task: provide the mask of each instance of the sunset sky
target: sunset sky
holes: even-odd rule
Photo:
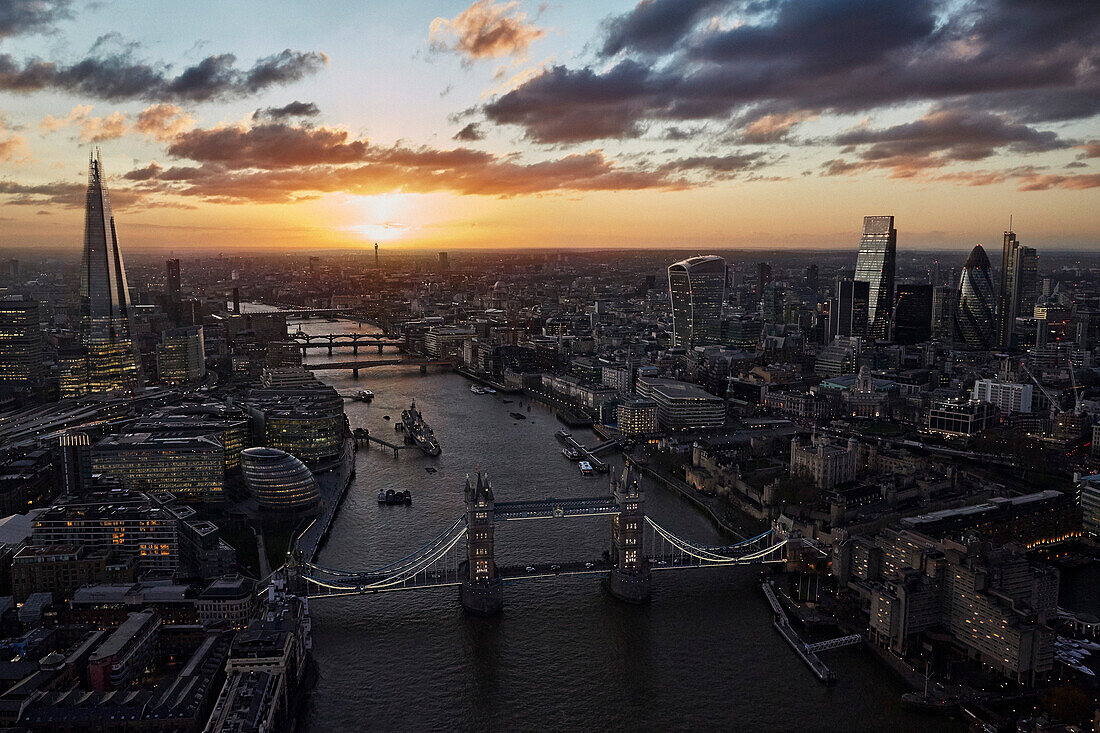
[[[895,214],[901,248],[996,245],[1011,213],[1022,242],[1043,248],[1100,249],[1100,4],[1094,0],[728,0],[396,2],[199,2],[0,0],[0,248],[79,248],[88,153],[100,146],[123,246],[130,251],[362,248],[377,240],[389,247],[624,247],[707,248],[856,247],[862,215]]]

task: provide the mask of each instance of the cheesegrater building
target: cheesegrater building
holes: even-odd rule
[[[868,337],[880,340],[886,339],[894,300],[895,268],[897,235],[893,216],[866,216],[864,220],[854,279],[869,283],[867,318]]]
[[[85,226],[81,269],[80,302],[82,341],[87,367],[86,372],[87,392],[101,392],[119,390],[133,392],[140,388],[140,375],[132,334],[132,316],[126,275],[108,194],[103,182],[101,162],[97,156],[90,160],[88,188],[86,193]]]

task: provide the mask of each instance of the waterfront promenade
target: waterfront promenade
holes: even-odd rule
[[[335,467],[316,475],[323,505],[321,514],[317,517],[303,530],[294,543],[303,561],[310,562],[314,560],[328,535],[335,517],[338,513],[348,489],[351,485],[357,452],[354,440],[350,436],[345,439],[343,452]]]

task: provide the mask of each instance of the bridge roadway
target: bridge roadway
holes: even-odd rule
[[[541,500],[506,502],[495,502],[494,507],[494,519],[507,521],[564,517],[597,516],[616,514],[620,511],[618,503],[610,496],[563,499],[552,498]]]
[[[431,366],[452,366],[452,362],[444,360],[428,360],[406,359],[374,360],[361,360],[338,362],[310,363],[305,366],[311,371],[321,370],[350,369],[354,371],[360,369],[385,366],[412,366],[424,368]]]
[[[384,584],[392,576],[384,572],[374,572],[323,581],[330,587],[320,586],[321,592],[311,593],[310,597],[327,597],[459,586],[464,576],[464,567],[457,568],[427,570],[405,580]],[[589,561],[538,562],[525,565],[496,566],[503,583],[510,584],[524,580],[553,578],[563,576],[604,575],[614,567],[614,563],[602,558]],[[679,554],[646,556],[652,572],[660,571],[726,567],[751,563],[730,557],[729,562],[702,562],[696,558]],[[837,640],[821,648],[833,648]],[[765,560],[761,563],[784,562],[780,559],[775,561]]]

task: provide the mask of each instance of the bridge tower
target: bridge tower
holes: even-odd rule
[[[613,565],[608,578],[608,588],[612,595],[622,600],[633,603],[643,603],[649,600],[651,593],[651,573],[648,560],[643,553],[643,536],[645,516],[643,506],[643,495],[636,475],[628,465],[620,476],[611,475],[611,492],[619,507],[619,512],[611,517],[612,541],[610,551],[610,559]]]
[[[488,616],[499,612],[503,605],[503,586],[494,561],[494,495],[488,475],[483,478],[479,470],[476,485],[472,485],[468,475],[465,479],[465,498],[467,529],[467,548],[466,571],[460,587],[460,599],[465,609],[476,615]]]

